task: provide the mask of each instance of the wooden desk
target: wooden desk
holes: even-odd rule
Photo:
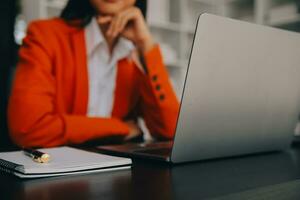
[[[0,200],[12,199],[19,200],[25,199],[27,200],[46,199],[64,200],[73,199],[95,199],[99,200],[106,199],[152,199],[150,200],[162,199],[166,200],[171,199],[200,199],[221,196],[263,186],[271,185],[293,180],[300,179],[300,148],[293,148],[289,151],[257,155],[235,158],[223,159],[179,165],[171,167],[167,165],[163,165],[135,159],[132,170],[109,172],[79,176],[49,178],[30,180],[22,180],[7,174],[0,173]]]

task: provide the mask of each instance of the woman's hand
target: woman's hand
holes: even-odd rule
[[[131,7],[113,16],[99,16],[97,19],[99,24],[108,24],[109,22],[109,27],[106,33],[107,37],[115,38],[120,35],[132,41],[136,46],[140,53],[144,53],[153,48],[154,44],[151,34],[147,26],[141,11],[136,7]]]
[[[142,133],[141,129],[139,127],[136,123],[137,122],[131,121],[126,121],[128,122],[124,122],[129,126],[129,130],[130,130],[128,135],[123,139],[126,141],[128,141],[137,137],[141,135]]]

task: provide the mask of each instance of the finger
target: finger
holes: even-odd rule
[[[115,30],[119,32],[119,33],[123,31],[128,23],[135,18],[137,13],[132,11],[132,9],[128,9],[126,10],[121,13],[120,13],[118,18],[119,18],[115,28],[117,29]]]
[[[119,27],[122,19],[122,15],[118,15],[115,20],[115,22],[112,28],[112,36],[115,37],[119,34]]]
[[[111,16],[101,16],[97,17],[97,22],[100,24],[105,24],[111,22],[112,18]]]
[[[115,36],[120,34],[124,29],[129,20],[128,15],[125,15],[123,14],[119,16],[114,26],[114,30],[113,33],[114,31],[113,35]]]
[[[128,9],[128,10],[122,12],[113,18],[111,22],[110,26],[107,32],[107,34],[113,37],[115,37],[119,34],[124,30],[126,26],[129,22],[130,21],[136,18],[138,13],[136,12],[132,12],[132,9]]]
[[[128,14],[123,16],[121,20],[119,21],[118,26],[118,33],[123,35],[124,33],[128,32],[132,32],[132,29],[131,31],[126,29],[130,28],[129,27],[129,24],[133,18],[133,17],[130,13]]]
[[[128,141],[139,136],[140,134],[141,136],[141,132],[139,128],[134,128],[132,129],[131,129],[129,134],[123,139],[126,141]]]
[[[121,36],[131,41],[134,41],[135,37],[134,32],[126,29],[124,29],[122,33],[119,35],[123,35]]]
[[[107,35],[112,37],[114,29],[117,19],[118,18],[114,17],[111,22],[107,31]]]
[[[128,16],[124,16],[120,21],[119,25],[118,30],[120,33],[123,32],[129,21],[129,20]]]
[[[130,21],[128,17],[129,16],[124,16],[119,22],[118,26],[118,30],[119,34],[123,34],[121,33],[124,32],[127,27],[127,25],[128,25]]]

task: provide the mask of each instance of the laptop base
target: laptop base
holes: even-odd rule
[[[112,145],[98,146],[97,149],[104,153],[110,154],[110,155],[126,157],[135,158],[148,158],[153,160],[166,162],[170,162],[170,159],[172,147],[173,142],[169,141],[170,142],[165,142],[143,143],[130,143],[119,145]]]

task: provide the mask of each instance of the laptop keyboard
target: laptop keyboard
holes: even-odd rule
[[[173,144],[173,143],[169,141],[167,142],[159,142],[147,143],[143,143],[137,144],[139,148],[140,146],[143,149],[159,149],[157,148],[162,149],[162,148],[167,149],[171,149]]]
[[[159,148],[155,149],[151,149],[139,150],[133,151],[137,153],[149,154],[153,155],[157,155],[161,156],[166,157],[170,156],[171,152],[172,149],[170,148]]]
[[[169,141],[165,142],[155,142],[135,143],[128,143],[120,145],[113,145],[99,146],[97,147],[99,150],[111,152],[126,153],[137,153],[150,154],[162,156],[167,157],[170,155],[173,143],[172,141]]]

